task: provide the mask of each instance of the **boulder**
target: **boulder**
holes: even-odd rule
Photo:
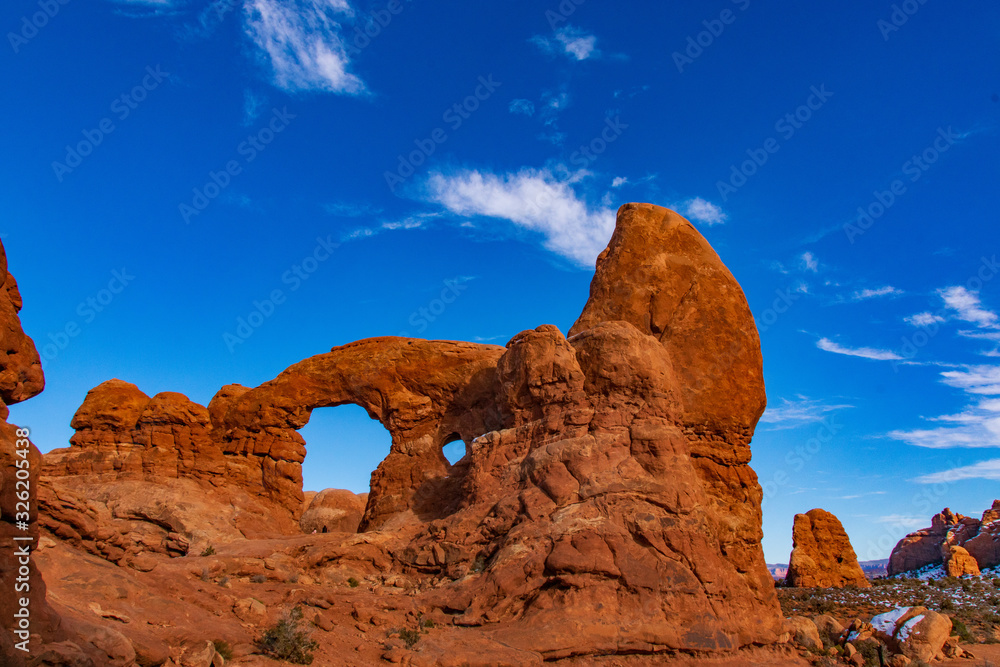
[[[365,509],[365,501],[358,495],[350,491],[338,489],[327,489],[317,493],[299,521],[303,533],[318,533],[339,532],[356,533],[361,522]]]
[[[895,610],[875,616],[872,620],[875,636],[885,643],[895,653],[900,653],[914,660],[930,661],[942,656],[943,648],[951,633],[952,623],[950,617],[919,607],[900,607]]]
[[[812,650],[822,650],[824,645],[816,624],[813,620],[802,616],[794,616],[785,620],[783,626],[783,630],[788,633],[794,643],[804,648]]]
[[[814,509],[804,514],[797,514],[794,519],[793,532],[793,549],[790,558],[787,580],[790,585],[797,587],[835,588],[847,586],[870,587],[870,583],[860,566],[847,535],[838,519],[832,514],[821,509]]]
[[[980,569],[977,562],[964,547],[952,545],[945,545],[944,568],[947,575],[952,577],[971,576],[980,576]]]

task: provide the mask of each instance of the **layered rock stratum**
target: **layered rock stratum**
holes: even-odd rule
[[[803,514],[795,514],[793,526],[793,545],[786,579],[791,586],[814,588],[840,588],[847,586],[870,587],[870,583],[859,564],[849,538],[840,521],[830,512],[817,508]]]
[[[204,407],[175,392],[149,397],[127,381],[112,380],[94,388],[74,417],[70,447],[46,454],[40,494],[44,517],[39,559],[62,618],[108,630],[45,639],[55,665],[62,655],[84,654],[96,664],[187,664],[205,653],[206,642],[223,638],[246,660],[254,638],[284,610],[299,604],[322,637],[319,664],[368,664],[380,658],[419,664],[532,664],[571,657],[631,653],[740,658],[738,651],[775,644],[782,632],[781,614],[761,548],[761,488],[750,465],[750,440],[766,403],[758,335],[743,292],[706,240],[677,213],[644,203],[622,206],[613,238],[598,259],[589,300],[567,336],[550,324],[519,333],[504,346],[386,337],[357,341],[300,362],[255,389],[229,384]],[[392,438],[391,452],[375,471],[357,532],[302,532],[309,513],[301,486],[306,444],[299,433],[315,408],[357,404],[385,426]],[[468,453],[452,466],[443,455],[442,447],[460,438]],[[33,367],[29,362],[10,383],[24,400]],[[419,642],[405,646],[392,636],[407,626],[421,631]]]

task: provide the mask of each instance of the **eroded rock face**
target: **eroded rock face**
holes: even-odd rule
[[[66,489],[73,479],[109,476],[117,483],[143,483],[158,470],[181,481],[266,499],[282,517],[298,518],[303,510],[301,466],[306,445],[298,433],[314,409],[351,403],[364,407],[392,436],[391,452],[375,472],[358,536],[298,535],[293,557],[272,563],[273,572],[292,562],[331,580],[350,572],[412,588],[413,613],[438,614],[485,646],[539,660],[593,654],[669,651],[716,652],[775,642],[782,630],[781,614],[761,549],[761,489],[750,466],[750,437],[766,405],[758,336],[743,293],[720,259],[690,223],[671,211],[642,203],[622,206],[613,239],[599,260],[588,303],[567,337],[555,326],[543,325],[515,336],[505,347],[390,337],[362,340],[300,362],[258,387],[225,386],[205,409],[162,393],[145,404],[138,390],[117,384],[102,389],[120,394],[114,415],[89,396],[73,425],[79,429],[70,448],[52,458],[53,489]],[[465,441],[467,456],[451,466],[440,450],[457,437]],[[148,557],[121,546],[123,563],[145,573]],[[113,510],[114,498],[101,499],[114,521],[129,518],[137,508]],[[83,526],[86,508],[72,506]]]
[[[971,576],[980,576],[980,569],[975,558],[973,558],[965,548],[958,546],[946,546],[946,552],[943,557],[944,561],[944,568],[947,575],[952,577]]]
[[[23,303],[14,277],[8,272],[6,251],[0,243],[0,368],[0,617],[3,630],[0,634],[0,654],[14,667],[24,664],[29,650],[38,650],[38,641],[31,641],[28,632],[50,636],[58,627],[58,618],[49,607],[45,598],[45,585],[34,558],[40,535],[38,519],[38,480],[42,465],[39,451],[30,441],[28,432],[6,422],[9,413],[8,406],[29,399],[42,391],[44,383],[39,357],[32,340],[23,332],[18,315]],[[29,629],[21,636],[14,634],[15,612],[22,611],[21,598],[28,599]],[[17,521],[25,521],[26,529],[18,527]],[[20,651],[14,644],[26,641]],[[24,556],[22,549],[27,549],[31,556]],[[19,478],[17,474],[19,470],[27,471]],[[22,558],[25,570],[21,573]]]
[[[848,537],[842,525],[835,515],[818,508],[795,516],[793,527],[793,550],[791,554],[787,579],[790,585],[797,587],[836,588],[847,586],[870,587],[870,583],[860,566]]]
[[[887,572],[890,576],[915,570],[930,565],[942,565],[972,575],[973,565],[967,558],[974,560],[976,570],[1000,565],[1000,500],[995,500],[991,508],[985,511],[981,520],[955,513],[946,508],[932,518],[931,527],[910,533],[898,542],[891,554]],[[957,560],[951,557],[953,547],[960,547],[963,551],[956,552]]]

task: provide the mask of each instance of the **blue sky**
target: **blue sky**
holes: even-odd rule
[[[619,204],[644,200],[675,208],[697,224],[742,284],[761,331],[769,405],[753,443],[753,464],[765,489],[765,554],[770,561],[787,562],[793,514],[820,506],[840,516],[861,559],[885,557],[897,539],[945,506],[978,514],[1000,495],[1000,293],[997,216],[1000,9],[990,3],[892,2],[830,6],[721,0],[690,7],[657,2],[611,3],[581,0],[487,3],[335,0],[153,1],[16,0],[4,4],[2,177],[3,240],[24,296],[23,325],[42,351],[48,386],[42,396],[12,408],[12,421],[30,426],[42,451],[67,444],[70,418],[88,389],[113,376],[133,382],[146,392],[179,391],[204,404],[225,383],[258,385],[296,361],[352,340],[385,334],[504,343],[519,331],[548,322],[568,331],[586,299],[594,258],[609,239]],[[366,489],[369,474],[388,450],[388,434],[356,407],[318,410],[307,428],[306,487]]]

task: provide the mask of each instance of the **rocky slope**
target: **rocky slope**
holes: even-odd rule
[[[250,665],[251,642],[281,612],[299,603],[323,636],[318,655],[342,664],[368,664],[382,657],[419,664],[528,664],[577,656],[684,652],[739,663],[731,652],[780,640],[782,617],[761,549],[761,489],[750,466],[750,439],[765,405],[759,339],[742,290],[703,237],[677,213],[643,203],[622,206],[613,238],[598,260],[590,298],[568,337],[549,324],[518,334],[505,347],[387,337],[358,341],[298,363],[257,388],[225,386],[205,408],[176,393],[149,397],[128,383],[112,380],[92,390],[77,413],[70,447],[46,456],[41,496],[46,515],[39,559],[65,623],[104,628],[60,644],[56,635],[46,637],[53,664],[83,652],[96,664],[204,664],[207,641],[225,639],[236,647],[237,660]],[[393,448],[374,474],[358,533],[301,533],[303,440],[298,433],[314,408],[357,403],[389,430]],[[466,442],[467,456],[450,466],[441,448],[458,438]],[[404,627],[424,632],[412,643]]]

